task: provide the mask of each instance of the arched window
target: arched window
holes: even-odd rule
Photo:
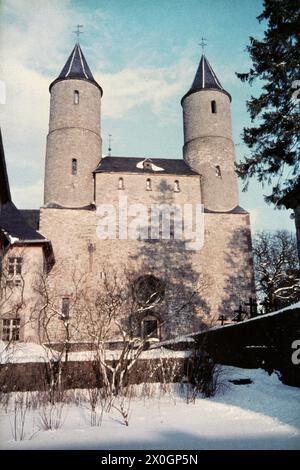
[[[215,166],[216,176],[221,178],[222,177],[221,170],[220,166],[218,165]]]
[[[79,92],[78,90],[74,90],[74,104],[77,105],[79,104]]]
[[[141,323],[141,329],[142,337],[145,339],[150,338],[159,338],[160,336],[160,332],[159,323],[158,319],[154,316],[153,315],[149,315],[145,317],[144,317]]]
[[[149,177],[146,181],[146,189],[147,191],[151,191],[152,189],[151,179]]]
[[[211,102],[211,112],[215,114],[216,112],[217,114],[217,108],[216,101],[214,100],[212,101]]]
[[[175,180],[174,185],[174,192],[180,192],[180,190],[179,181],[177,180]]]
[[[120,177],[119,180],[118,185],[118,189],[120,190],[124,190],[124,181],[123,177]]]
[[[73,158],[75,159],[72,159],[72,175],[77,175],[77,159]]]
[[[175,225],[174,214],[173,214],[171,215],[170,216],[170,239],[173,240],[175,239]]]
[[[133,294],[136,301],[141,305],[146,306],[155,305],[159,303],[163,300],[165,293],[165,284],[161,280],[156,277],[152,275],[143,275],[138,278],[134,283],[133,288]]]

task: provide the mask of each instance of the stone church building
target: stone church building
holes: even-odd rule
[[[95,80],[78,42],[58,77],[50,85],[50,115],[46,149],[44,203],[39,211],[18,211],[11,201],[3,152],[1,174],[0,250],[3,265],[8,266],[6,279],[13,291],[23,289],[24,302],[19,303],[19,309],[11,307],[11,296],[6,305],[2,290],[1,333],[3,340],[15,339],[31,341],[59,342],[67,332],[69,342],[89,342],[91,323],[106,324],[117,317],[115,324],[104,338],[108,341],[118,341],[121,332],[132,335],[156,338],[164,340],[216,324],[221,314],[231,319],[241,303],[255,297],[249,214],[239,206],[237,178],[234,165],[235,153],[231,126],[230,95],[221,85],[206,57],[202,55],[193,83],[182,99],[184,137],[183,158],[166,159],[144,156],[137,158],[121,156],[102,156],[101,115],[102,88]],[[187,249],[187,241],[174,234],[175,211],[189,206],[193,211],[202,206],[201,223],[204,238],[200,248]],[[133,212],[128,211],[125,223],[120,214],[120,201],[140,209],[149,223],[141,227],[138,237],[129,237],[127,230],[133,219]],[[158,211],[158,229],[153,236],[149,236],[154,207],[171,206],[174,210],[170,216],[169,237],[162,237],[161,217]],[[99,224],[105,217],[103,210],[106,206],[116,208],[109,220],[112,227],[107,229],[107,237],[99,237]],[[50,320],[45,331],[45,322],[41,315]]]

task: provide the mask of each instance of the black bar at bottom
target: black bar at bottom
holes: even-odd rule
[[[40,450],[34,451],[19,450],[15,451],[2,451],[1,458],[7,460],[11,465],[15,463],[25,463],[36,464],[40,467],[50,466],[55,468],[63,465],[66,469],[73,463],[76,465],[87,465],[94,464],[103,468],[117,465],[126,468],[136,468],[142,465],[202,465],[206,463],[218,463],[223,465],[225,463],[245,463],[266,462],[270,463],[270,459],[276,459],[276,463],[287,465],[289,461],[299,460],[300,456],[300,450],[290,451],[231,451],[179,450],[103,450],[82,451],[76,450]]]

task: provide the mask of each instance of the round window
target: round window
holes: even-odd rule
[[[165,287],[162,281],[152,275],[146,275],[138,278],[134,285],[134,293],[135,297],[139,304],[146,306],[147,305],[157,304],[163,299],[165,291]]]

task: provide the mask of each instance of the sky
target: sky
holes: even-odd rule
[[[255,19],[262,11],[262,0],[27,0],[0,0],[0,62],[1,66],[0,93],[5,89],[5,103],[0,104],[1,125],[11,189],[14,201],[19,208],[36,208],[42,206],[45,151],[49,117],[49,84],[58,76],[76,41],[75,31],[77,23],[84,26],[79,41],[94,76],[103,89],[102,108],[102,127],[103,153],[107,153],[108,135],[112,134],[112,155],[182,159],[183,131],[181,98],[191,86],[201,55],[200,38],[205,37],[207,41],[205,53],[223,86],[232,96],[232,122],[237,161],[250,153],[241,139],[242,129],[251,124],[246,108],[246,100],[259,92],[259,84],[252,87],[239,81],[234,73],[247,71],[251,63],[246,49],[250,35],[260,39],[266,26]],[[291,211],[275,210],[264,202],[263,194],[269,194],[270,189],[252,181],[247,192],[242,192],[240,183],[240,205],[250,212],[253,230],[294,229],[294,222],[290,217]]]

